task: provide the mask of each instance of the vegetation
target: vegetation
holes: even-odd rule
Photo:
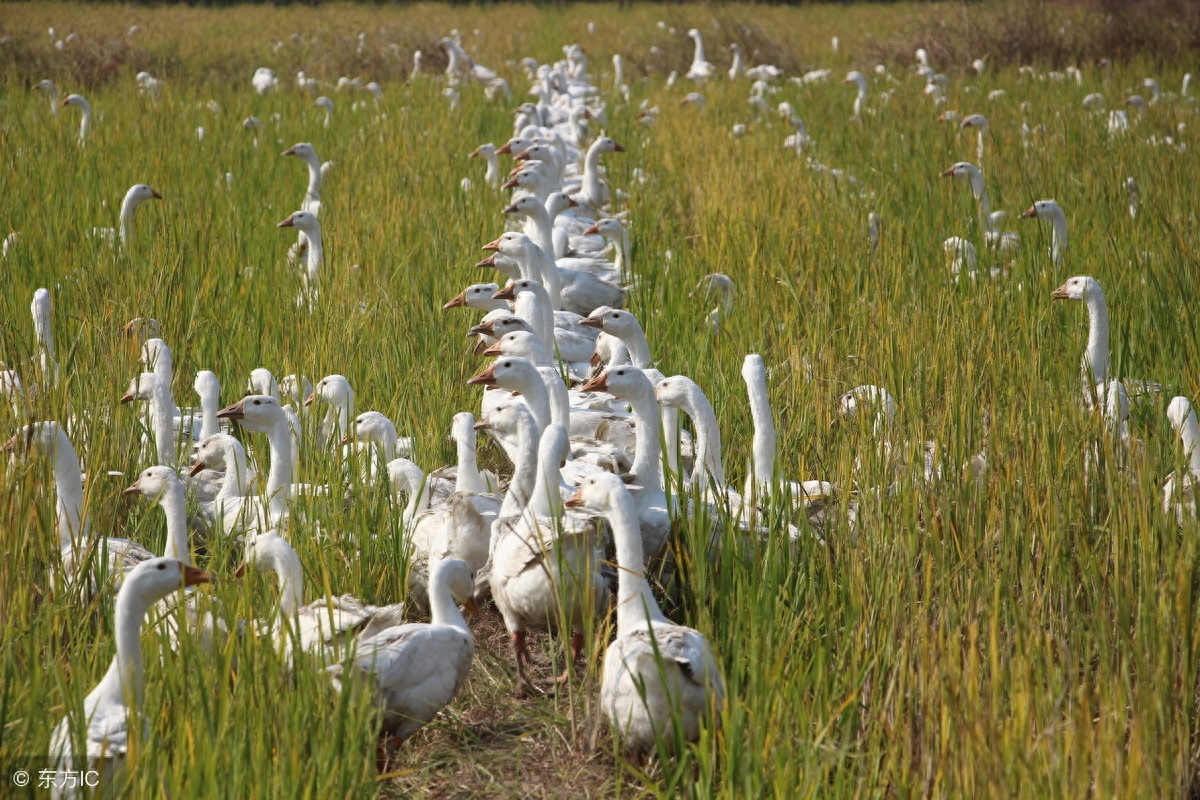
[[[936,68],[952,76],[942,108],[925,95],[906,51],[889,60],[895,84],[872,72],[883,44],[904,39],[914,7],[371,7],[197,9],[7,4],[0,14],[0,156],[7,177],[0,222],[21,234],[4,261],[0,353],[20,370],[33,355],[27,303],[40,285],[52,293],[62,384],[33,401],[34,419],[82,419],[92,528],[163,547],[162,511],[120,492],[145,465],[138,414],[116,402],[139,369],[137,350],[117,329],[137,315],[161,319],[177,363],[176,399],[186,406],[195,370],[215,370],[232,402],[252,368],[351,378],[360,408],[383,410],[417,443],[415,461],[430,469],[454,458],[446,434],[454,411],[479,407],[465,380],[481,367],[462,335],[473,318],[440,305],[479,277],[480,246],[500,232],[505,195],[485,188],[472,148],[511,136],[511,107],[465,85],[457,112],[443,98],[436,40],[457,27],[469,52],[523,89],[519,57],[554,60],[567,42],[583,43],[607,105],[607,130],[627,151],[607,158],[609,183],[627,194],[637,284],[630,297],[662,372],[690,374],[713,399],[735,486],[746,473],[752,429],[739,369],[746,352],[767,359],[783,475],[865,488],[890,482],[881,463],[855,473],[856,456],[869,451],[870,424],[833,425],[839,396],[857,384],[886,385],[899,401],[896,442],[940,442],[944,481],[903,481],[897,494],[863,502],[859,520],[789,544],[780,523],[761,542],[727,530],[717,568],[693,559],[679,618],[710,636],[729,689],[721,729],[675,761],[636,768],[611,746],[596,704],[599,663],[611,627],[597,626],[582,679],[550,696],[516,701],[508,639],[493,610],[474,623],[478,657],[464,693],[377,778],[370,692],[358,685],[338,698],[315,668],[291,671],[266,641],[244,636],[214,655],[191,646],[147,661],[148,734],[132,767],[132,797],[520,796],[1138,796],[1195,793],[1200,757],[1197,539],[1195,522],[1179,527],[1159,510],[1161,483],[1185,461],[1163,412],[1170,395],[1137,403],[1132,424],[1146,451],[1127,472],[1106,459],[1085,472],[1084,453],[1104,427],[1078,407],[1078,360],[1087,330],[1083,309],[1049,299],[1070,274],[1095,275],[1110,300],[1115,373],[1156,380],[1193,399],[1197,393],[1197,106],[1175,96],[1147,108],[1127,135],[1114,135],[1080,100],[1101,91],[1112,109],[1152,76],[1173,92],[1193,63],[1153,50],[1124,51],[1109,71],[1081,59],[1082,83],[1046,79],[1089,51],[1067,49],[1023,75],[996,52],[930,48]],[[46,574],[56,561],[53,474],[42,459],[0,461],[0,765],[44,754],[54,724],[100,677],[112,655],[110,596],[81,601],[51,590]],[[326,591],[391,602],[404,595],[399,522],[383,487],[360,487],[351,503],[314,501],[293,541],[305,566],[309,598]],[[1003,281],[953,281],[941,245],[951,234],[971,238],[990,267],[970,189],[938,174],[957,160],[975,160],[975,135],[936,121],[942,109],[987,113],[992,133],[983,167],[994,207],[1018,211],[1053,196],[1066,208],[1072,237],[1063,265],[1051,265],[1047,225],[1008,220],[1022,241]],[[782,147],[789,124],[746,105],[750,82],[710,81],[704,110],[678,104],[691,85],[665,86],[669,69],[686,69],[689,26],[705,31],[709,59],[724,69],[730,40],[794,73],[821,65],[835,70],[830,85],[779,84],[769,103],[791,102],[815,142],[804,157]],[[275,229],[303,198],[304,168],[280,152],[302,140],[336,163],[321,198],[326,257],[319,309],[310,315],[293,307],[298,283],[284,256],[293,234]],[[273,582],[257,575],[213,586],[230,620],[271,616],[277,596]],[[384,98],[322,90],[337,102],[330,126],[291,80],[298,69],[326,83],[355,74],[382,84]],[[88,233],[114,224],[121,195],[143,181],[165,196],[141,208],[129,248],[120,254]],[[29,88],[44,77],[88,95],[96,112],[88,146],[78,147],[75,108],[50,116],[47,98]],[[730,274],[738,293],[718,333],[707,326],[714,299],[692,289],[707,272]],[[920,5],[928,18],[993,20],[1011,6]],[[341,482],[336,456],[308,448],[301,469],[307,483]],[[855,67],[874,79],[862,124],[849,122],[854,89],[836,82]],[[227,577],[240,557],[236,541],[207,542],[200,563]],[[631,100],[610,93],[612,52],[631,63]],[[991,471],[981,482],[960,475],[959,466],[986,444]],[[280,91],[259,97],[248,82],[258,65],[280,73]],[[681,524],[682,548],[697,554],[707,521],[693,518]],[[144,68],[166,83],[158,99],[138,94],[133,75]],[[538,674],[551,676],[556,642],[537,641]],[[430,73],[408,78],[414,48],[430,54]],[[662,109],[653,127],[634,122],[642,99]],[[1140,184],[1140,212],[1130,218],[1124,180]],[[868,245],[869,212],[883,218],[878,250]],[[2,407],[0,439],[26,421]],[[810,168],[806,156],[854,176],[855,182]],[[81,35],[59,52],[45,30]],[[967,72],[972,57],[998,62],[978,77]],[[503,457],[490,444],[483,460],[498,469]],[[1089,5],[1062,11],[1094,23]],[[251,114],[264,122],[261,134],[241,127]]]

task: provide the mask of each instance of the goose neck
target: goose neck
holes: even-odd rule
[[[446,625],[469,633],[469,628],[453,596],[451,589],[443,580],[430,587],[429,597],[432,625]]]
[[[131,700],[136,708],[141,706],[144,690],[144,668],[140,637],[141,624],[153,601],[148,595],[132,588],[118,593],[114,613],[116,652],[108,670],[97,688],[97,692],[114,703],[125,704]]]
[[[1106,299],[1097,285],[1087,296],[1086,303],[1089,315],[1089,332],[1083,367],[1090,372],[1092,386],[1107,380],[1109,361],[1109,320]]]
[[[293,456],[290,427],[285,418],[282,418],[267,431],[271,459],[266,487],[269,510],[273,516],[286,510],[290,495],[290,487],[292,479]]]
[[[631,470],[648,492],[663,491],[663,482],[661,456],[662,444],[662,419],[657,402],[647,379],[645,391],[640,391],[632,398],[628,399],[634,417],[636,450]]]
[[[699,386],[692,385],[687,390],[685,410],[691,418],[695,427],[698,443],[692,480],[693,484],[709,485],[722,488],[725,484],[721,454],[721,445],[719,427],[713,407]]]
[[[536,424],[531,414],[518,413],[516,428],[516,444],[513,455],[513,475],[505,494],[499,514],[499,518],[507,518],[521,514],[527,505],[532,494],[537,464],[537,455],[538,434]]]
[[[167,537],[163,555],[180,561],[188,565],[192,564],[189,552],[188,530],[186,514],[186,499],[183,484],[178,481],[171,481],[158,501],[163,509],[166,519]]]
[[[754,481],[761,486],[769,486],[773,480],[774,464],[777,443],[775,427],[768,397],[765,372],[756,370],[754,374],[746,377],[747,388],[754,430],[753,443],[753,469]]]
[[[617,630],[619,637],[644,628],[651,622],[666,622],[643,572],[645,568],[640,522],[635,501],[628,491],[610,496],[606,515],[612,528],[618,564]]]
[[[154,380],[149,401],[149,413],[151,426],[156,440],[156,446],[159,463],[165,465],[171,465],[175,463],[174,421],[170,402],[164,385],[161,380]]]
[[[54,459],[54,467],[57,495],[57,511],[60,541],[60,547],[64,547],[81,544],[85,534],[83,527],[83,492],[80,463],[76,451],[64,432],[60,431]]]
[[[280,613],[286,619],[294,618],[303,601],[303,570],[298,556],[295,551],[287,542],[280,538],[272,549],[271,564],[278,576],[280,595]]]
[[[562,516],[563,510],[561,493],[559,487],[561,482],[560,461],[566,449],[567,436],[565,429],[557,425],[550,425],[543,434],[537,457],[538,467],[532,494],[528,506],[530,513],[536,518],[557,518]]]

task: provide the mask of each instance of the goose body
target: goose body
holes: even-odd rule
[[[570,506],[582,505],[606,516],[612,528],[618,560],[617,635],[606,651],[602,670],[600,699],[601,709],[628,754],[639,758],[674,740],[673,725],[679,724],[684,741],[697,741],[702,724],[715,722],[724,700],[724,683],[707,638],[694,629],[671,622],[661,611],[645,576],[635,501],[619,478],[608,473],[586,477],[576,493],[567,502]]]
[[[102,680],[84,699],[81,719],[70,714],[62,720],[51,735],[49,756],[56,770],[94,770],[104,791],[119,792],[119,779],[128,745],[131,704],[140,710],[144,697],[144,666],[140,635],[141,622],[153,605],[181,588],[211,582],[213,576],[170,558],[152,558],[132,569],[117,596],[114,614],[116,654]],[[82,796],[79,786],[52,788],[51,797],[70,798]],[[85,753],[75,753],[73,732],[84,730]],[[86,766],[80,765],[80,758],[85,759]],[[148,737],[149,721],[145,719]]]
[[[465,682],[473,660],[474,638],[455,601],[470,603],[474,576],[463,561],[451,560],[438,561],[432,568],[430,581],[431,623],[409,623],[388,627],[371,636],[360,637],[352,666],[371,681],[381,711],[383,731],[402,740],[409,737],[427,723],[457,696]],[[326,668],[339,690],[347,665],[336,664]]]

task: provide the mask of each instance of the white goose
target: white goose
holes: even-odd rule
[[[695,81],[703,81],[713,76],[717,69],[705,59],[701,34],[698,29],[692,28],[686,34],[694,41],[694,53],[692,62],[686,75],[688,79]]]
[[[178,475],[170,467],[159,465],[144,470],[131,486],[123,490],[125,495],[139,495],[159,505],[163,510],[166,520],[166,540],[163,556],[194,567],[189,550],[186,489]],[[227,632],[225,624],[200,607],[195,591],[187,591],[183,599],[187,628],[199,634],[202,645],[211,650],[218,639],[223,640]],[[178,643],[179,631],[173,614],[167,613],[160,623],[169,636],[173,647]],[[171,612],[174,604],[164,603],[165,611]]]
[[[128,744],[131,710],[135,710],[134,719],[142,718],[141,708],[144,700],[144,667],[140,633],[141,623],[152,606],[180,588],[212,582],[213,576],[170,558],[151,558],[131,570],[117,596],[114,613],[116,653],[104,677],[83,701],[82,715],[68,713],[51,734],[49,757],[57,770],[96,770],[103,790],[120,794],[120,777]],[[83,796],[74,787],[52,789],[52,796],[57,798]],[[73,732],[82,730],[86,747],[85,753],[75,753]],[[142,719],[146,727],[145,738],[149,737],[149,719]],[[81,766],[80,758],[86,759],[86,767]]]
[[[697,741],[701,725],[717,722],[724,700],[724,684],[708,641],[697,630],[670,622],[662,612],[643,572],[644,556],[635,501],[618,476],[598,474],[585,478],[576,493],[567,502],[570,506],[585,506],[607,517],[612,528],[618,560],[617,635],[604,657],[600,698],[601,709],[624,746],[626,753],[639,759],[662,744],[674,741],[673,726],[679,724],[684,741]]]
[[[1176,396],[1170,403],[1167,410],[1167,416],[1174,430],[1181,438],[1187,466],[1183,473],[1173,472],[1164,484],[1162,505],[1164,514],[1174,517],[1178,524],[1183,524],[1185,519],[1196,519],[1196,498],[1197,488],[1200,484],[1200,423],[1190,402],[1186,397]]]
[[[1035,218],[1048,221],[1052,224],[1052,232],[1051,255],[1054,266],[1059,266],[1068,247],[1068,232],[1066,216],[1063,210],[1054,199],[1036,201],[1029,209],[1021,213],[1020,218]]]
[[[305,235],[307,242],[304,271],[301,275],[301,292],[297,299],[297,307],[310,307],[319,294],[318,278],[324,259],[323,243],[320,222],[314,213],[302,210],[294,212],[276,225],[280,228],[289,227],[296,228]]]
[[[631,472],[640,487],[635,493],[644,551],[648,563],[666,558],[671,525],[663,479],[662,448],[662,420],[652,384],[644,371],[634,366],[622,366],[608,369],[582,386],[581,391],[603,391],[629,403],[634,419],[636,446]]]
[[[346,377],[339,374],[331,374],[321,379],[314,387],[312,392],[304,401],[304,406],[310,406],[319,401],[329,406],[319,428],[319,435],[322,446],[327,447],[340,443],[350,432],[350,422],[354,415],[354,391]]]
[[[566,459],[569,447],[567,431],[553,424],[546,429],[539,444],[537,477],[528,506],[519,517],[498,521],[492,558],[491,591],[512,640],[516,659],[519,693],[533,686],[526,673],[527,652],[524,634],[529,627],[557,630],[564,625],[572,629],[572,656],[559,680],[566,680],[582,651],[584,622],[603,610],[608,589],[599,569],[602,556],[597,550],[598,535],[593,523],[563,514],[559,466]]]
[[[210,524],[216,524],[218,518],[226,535],[244,532],[251,533],[272,530],[283,524],[288,515],[291,496],[292,455],[290,426],[277,399],[264,395],[250,395],[218,412],[218,418],[235,420],[250,431],[267,434],[270,450],[270,465],[264,495],[228,499],[211,511]]]
[[[194,478],[206,470],[218,471],[223,477],[220,488],[210,502],[214,511],[210,512],[210,516],[220,515],[219,509],[228,501],[246,496],[250,492],[256,474],[249,466],[246,452],[241,442],[230,434],[218,432],[203,439],[198,443],[190,473]]]
[[[92,536],[88,519],[84,515],[84,496],[79,459],[69,438],[57,421],[42,421],[28,424],[0,447],[0,451],[15,452],[19,451],[34,452],[50,458],[54,470],[56,491],[56,512],[61,558],[60,577],[69,585],[86,577],[80,587],[94,591],[100,580],[110,580],[114,586],[122,581],[127,570],[155,556],[141,545],[124,538]],[[51,572],[51,584],[55,586],[59,577]]]
[[[495,145],[491,143],[486,143],[481,145],[471,152],[468,157],[473,158],[483,158],[486,164],[485,181],[489,186],[495,187],[499,187],[500,183],[499,164]]]
[[[92,236],[110,243],[117,243],[123,249],[127,247],[132,236],[134,215],[139,207],[148,200],[155,199],[162,199],[162,195],[156,190],[145,184],[134,184],[127,192],[123,198],[120,208],[118,228],[93,228],[91,232]]]
[[[802,511],[812,520],[833,493],[832,484],[821,480],[793,481],[776,477],[777,436],[767,389],[767,370],[760,354],[748,354],[744,360],[741,373],[747,389],[754,430],[752,449],[752,470],[746,481],[744,497],[758,503],[777,495],[786,495],[798,511]]]
[[[410,737],[456,697],[466,680],[473,659],[474,638],[456,603],[462,601],[470,613],[475,612],[472,596],[474,581],[470,568],[462,561],[451,559],[434,564],[430,580],[431,622],[394,625],[371,636],[360,636],[352,667],[371,681],[382,716],[382,731],[397,743]],[[341,690],[346,665],[334,664],[326,668],[337,688]]]
[[[260,631],[274,638],[277,647],[290,658],[294,649],[325,659],[327,663],[339,662],[358,644],[380,632],[404,621],[404,606],[400,604],[378,606],[368,605],[350,595],[325,597],[303,606],[304,574],[299,557],[290,544],[273,530],[247,536],[242,564],[234,574],[241,578],[249,566],[261,572],[273,572],[278,576],[280,596],[279,613],[275,620],[260,623]]]
[[[1112,391],[1125,396],[1119,404],[1128,409],[1128,399],[1125,383],[1130,384],[1135,395],[1139,395],[1160,392],[1162,387],[1156,382],[1126,379],[1124,384],[1110,375],[1109,317],[1105,295],[1099,283],[1091,276],[1075,276],[1068,279],[1050,294],[1053,299],[1065,299],[1085,302],[1089,319],[1089,330],[1087,343],[1081,362],[1081,381],[1084,406],[1090,410],[1107,411],[1109,406],[1107,398]],[[1128,418],[1127,410],[1122,419]]]
[[[61,102],[62,106],[72,106],[80,108],[81,112],[81,119],[78,137],[78,142],[81,147],[86,145],[88,133],[89,135],[92,113],[92,108],[89,102],[82,95],[76,94],[70,94]]]

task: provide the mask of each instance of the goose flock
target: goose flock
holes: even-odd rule
[[[66,764],[81,741],[106,781],[117,783],[132,714],[149,680],[138,631],[153,606],[236,565],[211,563],[204,573],[192,561],[219,541],[241,551],[238,570],[275,573],[279,607],[259,620],[234,620],[194,591],[183,595],[183,625],[164,626],[172,641],[191,634],[211,649],[233,633],[267,636],[293,669],[320,670],[337,689],[365,680],[372,688],[385,752],[411,736],[456,698],[469,678],[476,645],[468,615],[498,614],[511,641],[515,692],[527,697],[573,681],[595,624],[615,609],[615,636],[603,654],[599,706],[628,758],[645,759],[717,728],[726,704],[723,661],[702,632],[676,621],[681,563],[706,558],[717,567],[722,537],[818,541],[859,527],[859,502],[951,479],[937,441],[902,442],[895,423],[900,407],[889,388],[872,384],[848,388],[832,411],[840,421],[860,420],[872,443],[859,454],[852,483],[783,473],[769,391],[770,365],[757,353],[744,354],[742,372],[753,430],[750,466],[741,484],[727,476],[718,416],[703,387],[686,374],[668,374],[636,313],[640,276],[631,257],[631,229],[639,222],[604,169],[626,149],[601,129],[624,85],[621,57],[614,56],[617,92],[611,95],[593,82],[584,48],[571,43],[555,63],[522,62],[535,99],[516,107],[511,139],[481,144],[469,154],[484,163],[462,183],[511,193],[477,267],[497,270],[495,281],[472,283],[444,304],[446,331],[478,338],[474,354],[495,359],[466,382],[480,388],[478,408],[447,412],[456,454],[453,464],[419,465],[404,420],[359,407],[380,401],[348,374],[277,376],[267,367],[227,379],[238,399],[222,406],[220,377],[207,368],[194,375],[195,407],[177,405],[172,350],[161,334],[172,325],[139,317],[121,329],[141,346],[141,368],[113,393],[141,419],[140,474],[127,491],[162,507],[168,540],[161,558],[130,539],[102,535],[93,527],[84,491],[89,435],[101,421],[80,413],[26,423],[1,446],[15,456],[52,463],[60,560],[51,566],[49,583],[80,595],[115,590],[116,656],[100,684],[53,730],[50,757]],[[326,593],[305,605],[305,570],[294,545],[299,537],[321,535],[300,500],[347,498],[383,484],[401,541],[407,593],[382,606]],[[946,82],[921,51],[917,71],[942,118],[976,134],[976,163],[958,161],[940,174],[969,184],[978,212],[978,239],[953,234],[943,245],[955,279],[1011,281],[1009,260],[1026,245],[991,205],[982,165],[995,160],[988,117],[944,110]],[[1131,405],[1163,393],[1161,384],[1122,376],[1112,368],[1108,305],[1098,280],[1071,276],[1047,298],[1080,301],[1088,311],[1088,334],[1080,369],[1080,411],[1105,420],[1105,445],[1127,466],[1140,445],[1132,430]],[[296,279],[295,313],[327,314],[320,278],[327,268],[323,227],[337,228],[321,204],[331,165],[306,141],[282,151],[307,166],[308,187],[278,227],[296,229],[287,254]],[[706,83],[753,81],[749,105],[762,111],[783,82],[813,88],[833,79],[827,68],[788,78],[774,65],[750,66],[736,42],[728,71],[707,61],[701,32],[693,28],[686,113],[702,113]],[[37,357],[0,373],[0,386],[16,415],[29,417],[41,393],[64,386],[54,346],[50,290],[39,287],[32,302]],[[1183,445],[1185,469],[1165,479],[1161,511],[1182,526],[1195,518],[1200,465],[1200,426],[1190,400],[1171,399],[1165,413]],[[507,78],[475,61],[454,33],[439,43],[447,59],[445,92],[453,105],[476,88],[500,99],[512,95]],[[898,79],[883,69],[848,72],[842,83],[856,87],[850,122],[866,125]],[[139,182],[123,196],[117,227],[95,228],[91,235],[121,252],[135,246],[137,208],[164,195]],[[546,684],[530,668],[529,631],[550,631],[564,640],[563,671]],[[1067,261],[1067,214],[1057,201],[1043,198],[1019,215],[1051,224],[1050,272]],[[711,273],[694,289],[718,300],[706,321],[715,335],[733,311],[736,284],[727,274]],[[300,466],[307,452],[333,453],[342,485],[302,483]],[[682,520],[698,518],[712,529],[705,552],[686,552],[675,532]],[[320,111],[323,129],[340,113],[315,80],[300,73],[296,87]],[[778,109],[794,132],[786,146],[804,155],[814,150],[805,125],[789,103]],[[93,106],[71,93],[60,104],[80,109],[79,145],[90,141]],[[479,466],[479,436],[492,438],[503,457],[498,474]],[[262,67],[250,82],[259,95],[283,90],[273,69]],[[871,191],[856,178],[805,155],[807,167]],[[163,81],[141,72],[138,89],[157,97]],[[970,475],[986,478],[987,449],[970,460]],[[36,85],[59,111],[58,88],[46,79]],[[874,212],[868,219],[873,252],[884,223]],[[647,105],[637,111],[639,123],[651,126],[660,111]],[[372,82],[359,86],[380,103],[384,88]],[[1130,216],[1137,214],[1137,186],[1129,178]],[[772,528],[767,520],[781,508],[787,523]]]

